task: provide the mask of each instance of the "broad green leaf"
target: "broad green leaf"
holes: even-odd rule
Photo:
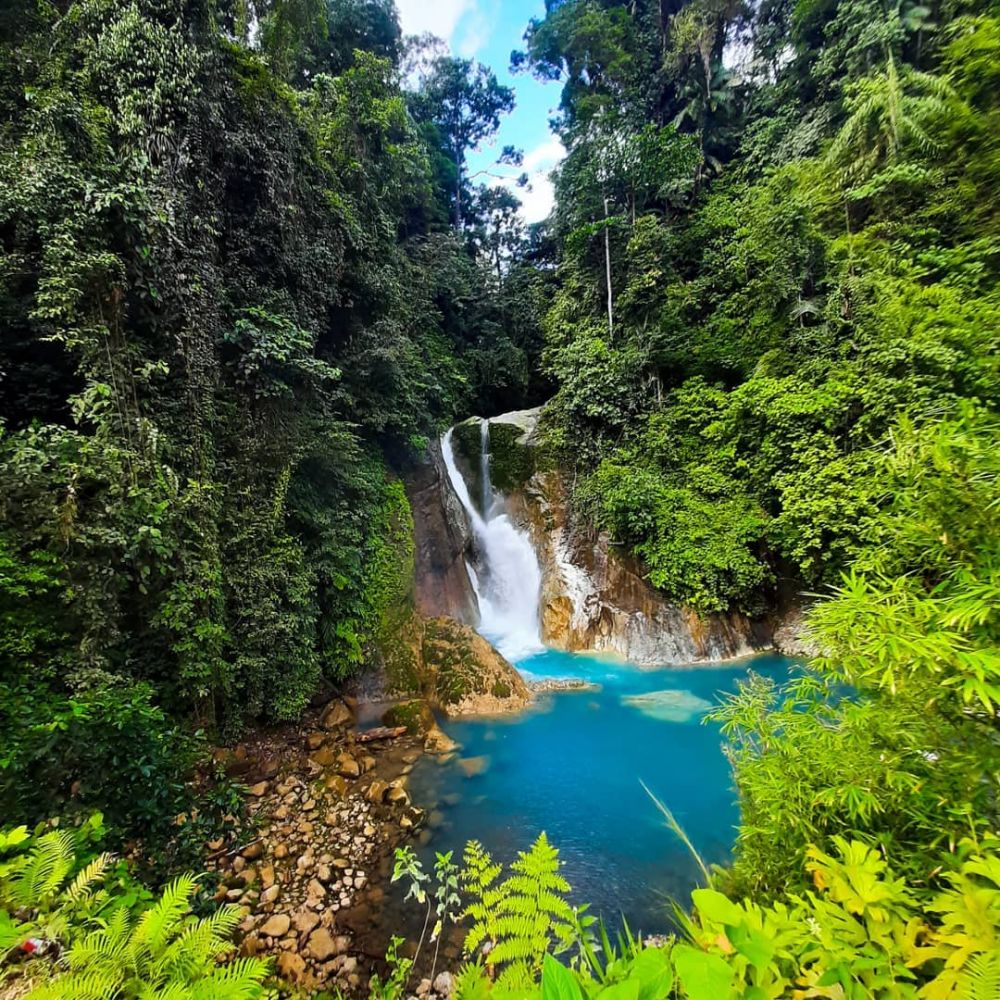
[[[744,914],[740,908],[720,892],[710,889],[697,889],[692,892],[692,899],[698,912],[710,920],[730,926],[737,926],[743,922]]]
[[[541,1000],[583,1000],[582,992],[576,980],[570,970],[565,967],[550,955],[546,954],[543,963],[541,990]]]
[[[731,928],[727,936],[736,950],[747,959],[756,969],[764,969],[771,961],[775,952],[775,945],[763,932],[743,926]]]
[[[637,956],[629,973],[640,983],[639,1000],[657,1000],[668,995],[673,984],[674,977],[668,952],[660,948],[646,948]]]
[[[640,984],[637,979],[630,978],[627,980],[608,987],[601,991],[597,996],[601,1000],[639,1000],[640,992]]]
[[[675,969],[686,994],[692,1000],[729,1000],[733,991],[734,971],[720,956],[705,952],[687,945],[679,945],[674,948],[672,955]]]

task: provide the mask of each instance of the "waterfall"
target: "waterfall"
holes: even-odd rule
[[[482,512],[484,519],[488,519],[493,503],[492,487],[490,477],[489,430],[489,420],[484,418],[481,422],[481,439],[480,462],[482,498]]]
[[[502,501],[494,499],[489,476],[489,440],[488,421],[483,420],[480,461],[483,472],[483,512],[482,517],[472,502],[468,487],[455,462],[451,428],[444,436],[441,443],[443,457],[451,486],[471,521],[479,553],[476,567],[468,566],[470,578],[477,597],[480,613],[479,631],[510,661],[516,662],[542,649],[539,618],[541,572],[534,548],[527,534],[516,527],[502,508]]]

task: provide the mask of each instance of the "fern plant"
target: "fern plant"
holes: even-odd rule
[[[189,874],[178,878],[167,887],[159,901],[135,920],[124,906],[116,910],[104,928],[90,933],[71,947],[65,957],[69,972],[30,993],[27,1000],[227,1000],[251,1000],[264,995],[262,983],[268,973],[268,963],[257,958],[241,958],[221,965],[216,958],[232,949],[231,936],[241,916],[237,907],[223,907],[208,918],[198,920],[190,916],[191,899],[196,883]]]
[[[84,923],[86,919],[85,909],[106,875],[115,858],[109,852],[102,853],[78,870],[80,845],[75,833],[64,830],[53,830],[35,840],[27,852],[5,863],[0,881],[0,905],[27,918],[19,927],[16,937],[23,940],[32,933],[54,940],[66,938],[73,927]]]
[[[526,989],[538,980],[545,954],[551,950],[563,950],[572,943],[577,922],[575,913],[565,898],[571,887],[559,872],[558,850],[551,846],[543,831],[528,852],[521,852],[511,866],[512,875],[498,882],[502,870],[478,842],[470,842],[466,849],[462,883],[471,900],[463,915],[473,921],[464,946],[468,954],[483,953],[486,968],[498,975],[497,985],[504,989]]]

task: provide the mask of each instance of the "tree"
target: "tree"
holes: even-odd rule
[[[502,115],[514,108],[514,94],[511,88],[501,85],[492,70],[473,61],[449,56],[440,56],[433,59],[413,101],[415,117],[419,120],[430,122],[437,128],[440,141],[453,165],[453,225],[456,231],[464,228],[468,208],[463,205],[463,192],[466,181],[465,168],[467,153],[496,133]]]

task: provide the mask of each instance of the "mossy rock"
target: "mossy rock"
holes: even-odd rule
[[[380,650],[385,671],[387,693],[394,695],[415,695],[421,692],[423,626],[418,615],[411,613],[397,619],[393,627],[385,629],[379,643]]]
[[[423,654],[425,692],[448,714],[486,714],[523,707],[531,697],[519,673],[486,640],[469,627],[449,618],[435,618],[425,622]]]
[[[434,715],[427,703],[422,700],[415,699],[391,706],[382,716],[382,723],[391,727],[405,726],[409,735],[424,735],[432,729],[435,723]]]
[[[481,438],[482,431],[480,418],[472,417],[455,426],[452,433],[452,450],[457,468],[466,484],[473,503],[482,516],[486,515],[482,509]]]
[[[522,442],[524,433],[522,428],[514,424],[493,422],[490,426],[489,448],[490,452],[490,474],[493,487],[496,491],[506,495],[521,489],[536,471],[536,455],[534,446]]]

